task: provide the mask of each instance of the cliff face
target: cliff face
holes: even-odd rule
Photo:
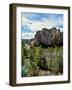
[[[40,45],[44,47],[52,46],[59,45],[57,46],[62,46],[63,44],[63,32],[60,32],[60,29],[56,29],[55,27],[51,29],[49,29],[43,28],[42,31],[38,31],[35,36],[34,39],[34,45]]]

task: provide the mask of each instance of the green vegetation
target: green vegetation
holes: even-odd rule
[[[22,44],[22,51],[21,49],[22,53],[22,65],[21,72],[22,70],[21,75],[23,77],[27,77],[36,76],[51,75],[58,75],[63,73],[63,47],[56,46],[54,47],[43,48],[39,46],[34,47],[36,46],[31,47],[23,43]]]

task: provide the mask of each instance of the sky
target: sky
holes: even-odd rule
[[[49,29],[53,27],[59,28],[62,32],[63,30],[63,14],[59,14],[45,13],[34,13],[22,12],[21,15],[21,27],[22,39],[29,39],[34,38],[34,34],[35,35],[37,31],[41,31],[43,27],[44,28],[48,28]]]

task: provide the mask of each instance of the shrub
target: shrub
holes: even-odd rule
[[[62,75],[63,71],[63,48],[61,47],[56,46],[54,47],[43,48],[39,46],[34,46],[28,49],[27,46],[26,48],[24,43],[22,46],[22,72],[21,73],[22,77],[33,76],[39,76],[39,74],[40,70],[49,71],[53,74],[51,75],[58,75],[60,72]]]
[[[28,68],[27,70],[26,66],[22,66],[21,73],[22,78],[23,77],[27,77],[28,73]]]

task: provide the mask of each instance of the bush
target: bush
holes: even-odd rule
[[[52,61],[52,67],[51,68],[52,72],[56,74],[63,73],[63,61],[62,52],[62,48],[57,48],[56,46],[55,51],[57,53],[54,57]]]
[[[40,69],[42,71],[50,71],[52,75],[59,75],[60,72],[62,75],[63,71],[63,48],[61,47],[56,46],[54,47],[43,48],[39,46],[35,47],[37,46],[34,46],[28,49],[25,45],[24,43],[22,46],[22,68],[21,75],[22,77],[35,76],[39,76]]]
[[[26,66],[22,66],[21,73],[22,78],[23,77],[27,77],[28,73],[28,68],[27,70]]]

